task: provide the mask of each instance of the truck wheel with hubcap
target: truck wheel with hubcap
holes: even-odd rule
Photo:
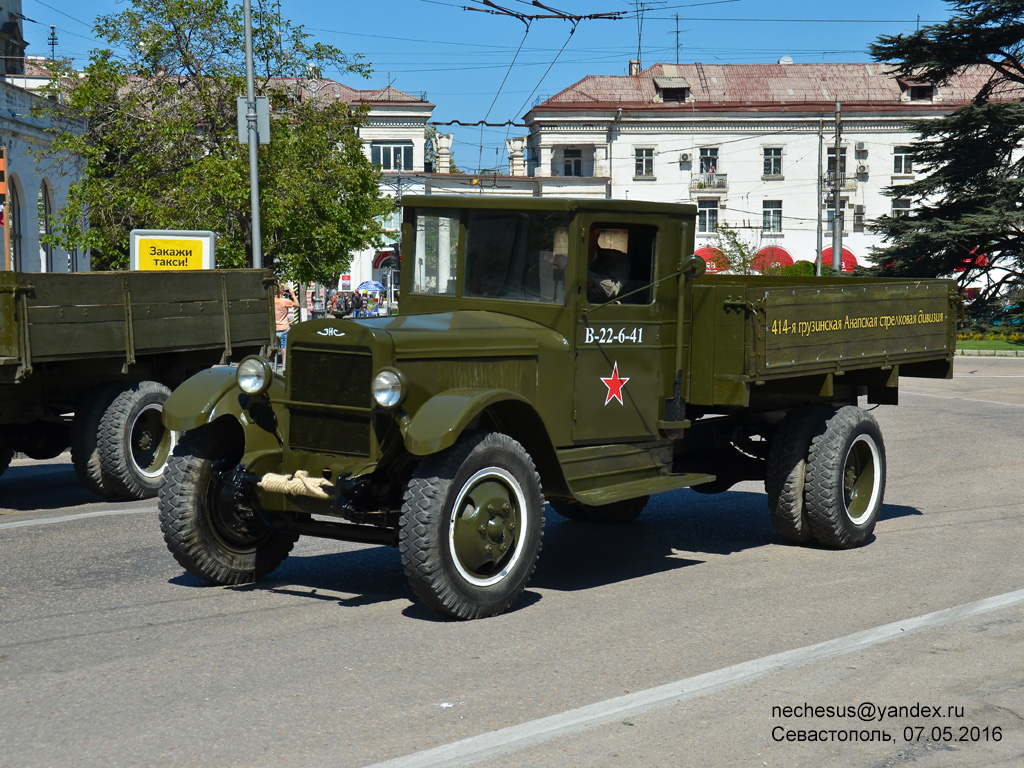
[[[163,405],[171,391],[162,384],[152,381],[142,381],[124,387],[111,401],[100,420],[98,452],[104,487],[117,496],[133,499],[143,499],[155,496],[160,488],[164,469],[175,442],[174,433],[162,425]]]
[[[842,549],[860,547],[868,541],[876,524],[883,502],[886,467],[884,444],[877,422],[869,413],[855,406],[846,406],[836,411],[826,422],[824,431],[813,438],[808,455],[805,494],[805,504],[809,522],[815,538],[821,545]]]
[[[447,452],[424,458],[414,471],[405,494],[400,523],[399,546],[406,575],[415,594],[430,608],[453,619],[476,619],[505,612],[525,588],[539,557],[543,535],[543,500],[540,479],[532,460],[520,444],[505,434],[490,432],[467,432]]]
[[[824,431],[826,421],[834,411],[827,406],[819,405],[799,406],[788,413],[774,436],[769,454],[765,486],[771,518],[778,533],[787,541],[798,544],[809,544],[815,541],[804,503],[807,458],[812,437]]]
[[[287,557],[299,535],[271,530],[252,518],[236,501],[229,475],[236,466],[237,449],[233,450],[230,436],[223,426],[213,423],[185,433],[168,461],[158,503],[161,529],[168,548],[180,565],[193,575],[218,585],[251,583],[271,572]]]

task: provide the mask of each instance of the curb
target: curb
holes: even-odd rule
[[[1000,357],[1024,357],[1024,351],[1018,350],[971,350],[957,349],[955,353],[958,356]]]

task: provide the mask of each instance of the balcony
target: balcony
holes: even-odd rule
[[[726,192],[728,189],[728,183],[727,174],[715,172],[708,172],[704,173],[697,173],[692,176],[690,182],[690,191],[721,192]]]
[[[837,175],[832,171],[826,171],[824,178],[824,186],[829,189],[857,190],[857,179],[856,175],[842,172]]]

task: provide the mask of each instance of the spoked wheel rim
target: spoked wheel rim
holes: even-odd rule
[[[846,512],[852,523],[858,525],[870,518],[877,504],[881,488],[881,460],[877,443],[867,435],[861,433],[853,442],[847,455],[843,470],[843,498]]]
[[[129,455],[134,466],[138,473],[146,478],[153,479],[160,477],[168,459],[176,443],[177,434],[163,426],[162,419],[163,406],[157,402],[143,407],[135,417],[129,429]]]
[[[477,472],[464,484],[452,507],[448,533],[449,552],[456,569],[467,582],[479,587],[490,586],[503,580],[519,561],[527,534],[526,498],[522,489],[512,474],[502,468],[490,467]]]

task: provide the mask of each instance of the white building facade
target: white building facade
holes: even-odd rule
[[[34,155],[39,148],[50,144],[52,140],[45,123],[31,114],[32,106],[43,98],[19,87],[0,81],[0,144],[5,148],[7,200],[6,216],[0,231],[0,246],[9,241],[8,257],[0,256],[0,270],[9,262],[13,270],[32,272],[63,272],[88,271],[90,267],[88,251],[68,251],[45,243],[45,235],[52,232],[55,214],[65,205],[71,184],[78,178],[80,164],[69,160],[58,166],[37,162]]]
[[[741,239],[778,263],[817,260],[820,218],[825,264],[832,262],[832,225],[837,197],[842,224],[843,269],[871,265],[871,249],[882,241],[867,229],[872,218],[909,211],[910,201],[883,195],[884,188],[913,181],[916,171],[907,152],[916,137],[913,120],[940,117],[971,101],[991,71],[980,67],[942,86],[893,77],[882,64],[656,65],[641,71],[634,62],[629,76],[587,77],[530,110],[525,119],[529,129],[526,173],[550,186],[569,179],[585,179],[609,198],[695,203],[698,207],[698,248],[715,246],[719,224],[738,230]],[[835,148],[837,103],[841,122],[838,169]]]

